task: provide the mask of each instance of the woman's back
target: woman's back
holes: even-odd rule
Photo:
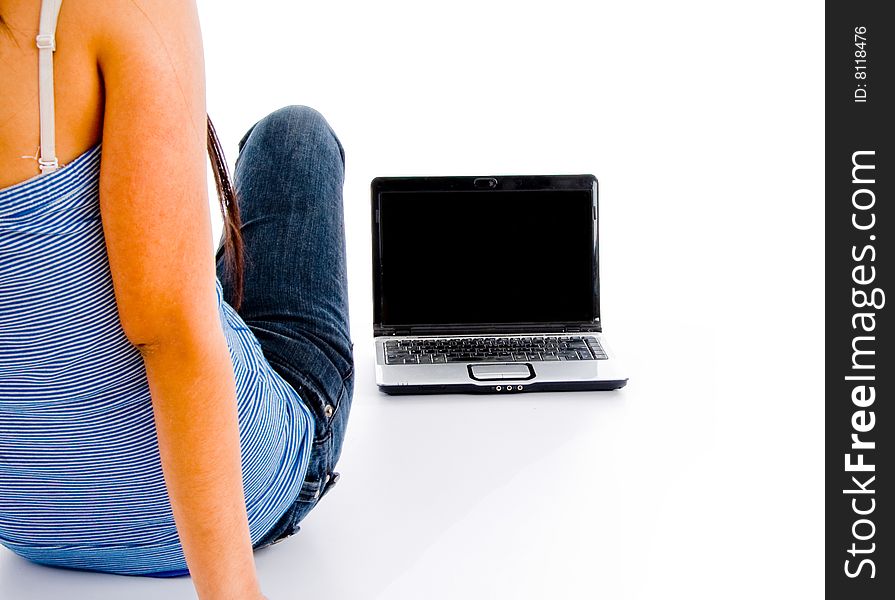
[[[56,34],[58,52],[54,53],[56,151],[61,164],[66,164],[98,143],[102,136],[103,110],[103,82],[97,63],[97,47],[105,30],[111,30],[113,22],[125,15],[115,9],[115,4],[93,0],[66,0],[61,7]],[[39,143],[38,52],[35,40],[38,30],[41,2],[0,2],[0,15],[9,28],[0,27],[0,113],[0,190],[40,173],[37,160],[22,155],[36,156]]]
[[[94,37],[89,13],[98,3],[67,0],[60,14],[54,57],[57,153],[61,169],[41,175],[36,160],[20,158],[21,154],[36,154],[39,130],[37,49],[35,43],[40,3],[3,4],[1,15],[15,32],[15,43],[0,32],[0,75],[5,85],[0,105],[0,173],[4,174],[0,189],[0,542],[22,556],[46,564],[137,574],[185,570],[185,565],[161,467],[152,402],[143,357],[122,330],[107,250],[100,199],[100,171],[103,148],[98,132],[104,114],[102,78],[90,50]],[[245,494],[252,540],[261,538],[296,498],[305,475],[313,434],[312,417],[295,391],[269,366],[252,331],[223,299],[220,281],[215,281],[215,302],[235,374]],[[36,141],[31,152],[22,152],[23,139]]]

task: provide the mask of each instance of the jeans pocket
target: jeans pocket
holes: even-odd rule
[[[306,510],[298,516],[302,517],[314,507],[319,501],[335,484],[340,478],[340,474],[334,471],[340,455],[353,394],[354,380],[353,366],[350,366],[344,376],[340,390],[336,398],[332,400],[333,404],[324,406],[324,419],[323,435],[315,439],[306,478],[301,490],[298,501],[306,505]]]
[[[298,502],[313,503],[320,497],[330,471],[330,462],[332,438],[329,433],[323,437],[314,441],[306,475],[297,498]]]
[[[284,513],[273,528],[254,546],[256,550],[279,542],[297,533],[300,529],[300,523],[315,505],[323,495],[325,486],[330,479],[329,475],[331,435],[314,441],[305,478],[299,491],[298,497]]]
[[[354,369],[352,363],[343,377],[339,392],[334,399],[325,399],[307,387],[298,383],[294,384],[296,390],[321,424],[313,442],[306,474],[297,498],[273,528],[255,547],[256,549],[277,543],[297,533],[300,529],[300,523],[340,478],[340,474],[334,471],[340,454],[353,395],[354,381]]]
[[[295,534],[300,528],[298,525],[298,519],[296,519],[296,512],[299,506],[294,502],[281,516],[272,528],[253,545],[253,550],[258,550],[277,543],[288,537]]]
[[[353,366],[348,369],[344,377],[339,395],[337,399],[335,411],[327,425],[331,435],[332,440],[331,447],[331,469],[335,468],[339,460],[345,435],[353,398],[355,376]]]

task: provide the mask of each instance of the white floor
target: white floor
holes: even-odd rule
[[[271,600],[296,598],[380,599],[716,598],[748,598],[774,585],[774,597],[820,597],[822,581],[798,576],[818,574],[823,530],[811,524],[823,514],[803,480],[811,474],[773,470],[775,447],[759,443],[747,430],[752,418],[716,400],[727,386],[716,377],[723,368],[712,331],[704,328],[676,338],[677,354],[692,356],[698,368],[681,368],[681,362],[669,359],[668,339],[657,323],[631,321],[606,330],[611,344],[630,366],[630,385],[619,392],[534,393],[509,396],[388,397],[374,387],[369,344],[357,343],[358,383],[340,470],[343,479],[306,520],[300,534],[256,554],[263,589]],[[0,553],[0,599],[194,599],[190,580],[153,580],[53,569],[32,565],[3,549]],[[781,561],[775,540],[798,536],[799,551]]]

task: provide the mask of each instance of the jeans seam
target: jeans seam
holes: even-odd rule
[[[304,388],[311,387],[313,392],[322,400],[329,400],[324,393],[318,393],[317,389],[298,370],[288,366],[288,362],[275,352],[264,350],[264,353],[269,363],[278,367],[293,375]],[[354,344],[349,339],[349,353],[350,357],[347,360],[348,365],[344,372],[330,359],[327,357],[339,377],[340,387],[336,394],[337,397],[333,399],[334,403],[338,402],[341,395],[342,389],[349,377],[353,375],[355,366],[353,359],[353,350]]]
[[[323,410],[328,401],[325,397],[309,384],[306,379],[298,374],[292,369],[284,365],[283,362],[268,355],[267,360],[275,369],[279,373],[286,373],[298,380],[298,386],[294,385],[284,378],[296,392],[305,406],[311,413],[315,420],[321,420],[323,425],[323,431],[320,436],[314,435],[314,443],[319,443],[328,440],[332,435],[331,418],[327,418]],[[313,400],[305,397],[304,392],[314,396],[320,405],[320,415],[318,415],[313,405]],[[342,388],[339,389],[339,396],[341,397]],[[334,414],[338,407],[334,405]],[[340,398],[336,398],[335,402],[339,402]]]

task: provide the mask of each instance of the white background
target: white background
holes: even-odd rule
[[[817,598],[823,594],[823,385],[823,11],[818,3],[486,1],[422,2],[201,2],[200,7],[206,54],[208,105],[232,167],[239,138],[260,117],[286,104],[308,104],[323,113],[347,149],[345,196],[352,334],[356,345],[357,383],[338,484],[291,539],[256,554],[263,589],[271,599],[326,598],[352,599]],[[614,393],[526,394],[505,398],[462,396],[392,399],[374,388],[372,361],[369,182],[379,175],[471,175],[593,172],[600,180],[602,310],[606,337],[629,369],[630,385]],[[4,551],[0,556],[0,598],[192,598],[190,580],[160,581],[35,567]]]

